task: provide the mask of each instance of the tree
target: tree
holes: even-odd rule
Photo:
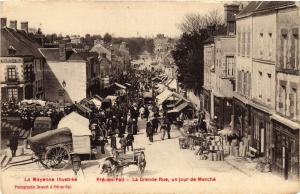
[[[182,23],[179,24],[179,27],[182,32],[192,33],[194,32],[198,32],[198,33],[203,29],[207,28],[209,26],[220,26],[224,24],[223,18],[218,9],[215,9],[210,11],[206,14],[193,13],[185,15],[185,16]]]
[[[204,52],[203,54],[205,40],[211,35],[208,26],[214,26],[216,30],[224,29],[220,26],[223,26],[223,19],[218,10],[212,10],[207,14],[203,15],[197,13],[189,14],[185,16],[183,22],[179,26],[179,27],[183,33],[177,43],[172,53],[175,63],[178,67],[178,81],[184,84],[187,89],[192,89],[198,92],[200,91],[204,81]]]
[[[107,43],[111,43],[112,41],[112,36],[108,33],[106,33],[103,38],[104,42]]]

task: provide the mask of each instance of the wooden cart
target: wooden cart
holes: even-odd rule
[[[88,120],[84,118],[84,119],[78,114],[73,112],[61,120],[58,126],[60,128],[44,132],[29,138],[28,137],[28,142],[35,155],[38,157],[40,162],[44,167],[54,169],[63,169],[70,165],[72,159],[72,155],[92,155],[91,142],[91,132],[88,127]]]
[[[116,149],[113,153],[113,157],[109,157],[104,160],[104,164],[102,166],[102,173],[107,173],[105,174],[109,177],[113,177],[122,176],[124,167],[128,167],[131,165],[136,165],[138,168],[138,172],[141,176],[144,173],[146,165],[145,150],[145,148],[136,148],[138,149],[134,149],[132,153],[124,153],[124,149]]]

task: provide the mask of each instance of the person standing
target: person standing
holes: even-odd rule
[[[168,139],[171,139],[170,133],[171,127],[171,120],[168,118],[166,118],[165,122],[166,126],[166,130],[168,137]]]
[[[126,137],[125,139],[124,135],[122,135],[119,141],[119,142],[121,146],[122,151],[123,149],[124,154],[126,154]]]
[[[133,151],[133,145],[134,139],[134,135],[129,133],[126,138],[126,143],[127,151],[129,151],[129,147],[131,147],[131,151]]]
[[[159,124],[161,124],[158,118],[155,116],[152,120],[152,125],[154,134],[155,133],[157,133],[158,128]]]
[[[149,117],[150,112],[147,105],[145,105],[144,114],[144,116],[146,120],[147,122]]]
[[[11,150],[12,156],[13,157],[17,156],[16,155],[16,151],[18,146],[18,135],[16,131],[12,131],[11,135],[9,139],[9,146]]]
[[[148,137],[150,142],[152,143],[153,141],[153,129],[152,125],[150,121],[148,121],[146,125],[146,129],[147,137]]]

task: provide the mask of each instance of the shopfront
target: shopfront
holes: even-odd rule
[[[240,137],[245,137],[247,132],[248,133],[250,133],[246,130],[248,130],[250,122],[250,114],[249,105],[245,103],[239,99],[234,97],[233,100],[233,111],[234,119],[233,128],[237,131],[238,131]]]
[[[272,132],[270,118],[271,115],[267,112],[261,110],[254,107],[251,107],[251,132],[250,130],[251,138],[251,142],[252,142],[251,146],[257,150],[259,155],[262,156],[270,156],[271,153],[270,148],[272,136]]]
[[[292,179],[296,180],[299,179],[299,128],[295,128],[294,126],[288,126],[289,124],[278,121],[277,117],[271,117],[273,118],[272,122],[273,126],[272,145],[272,171],[276,174],[278,174],[286,179]]]
[[[203,107],[205,111],[209,114],[210,114],[211,104],[210,90],[208,90],[204,88],[203,87],[202,93],[203,91],[202,99]]]
[[[225,126],[230,124],[231,120],[231,115],[233,114],[232,107],[232,99],[230,98],[214,96],[214,114],[217,118],[217,125],[218,129],[223,129],[224,127]]]

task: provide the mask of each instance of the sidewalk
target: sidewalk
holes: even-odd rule
[[[256,170],[256,164],[258,163],[250,161],[245,158],[240,157],[228,156],[224,158],[224,161],[230,165],[234,168],[246,175],[250,177],[258,173],[265,174],[267,173],[262,173]],[[187,135],[184,130],[184,128],[178,128],[179,131],[183,137],[187,137]]]

